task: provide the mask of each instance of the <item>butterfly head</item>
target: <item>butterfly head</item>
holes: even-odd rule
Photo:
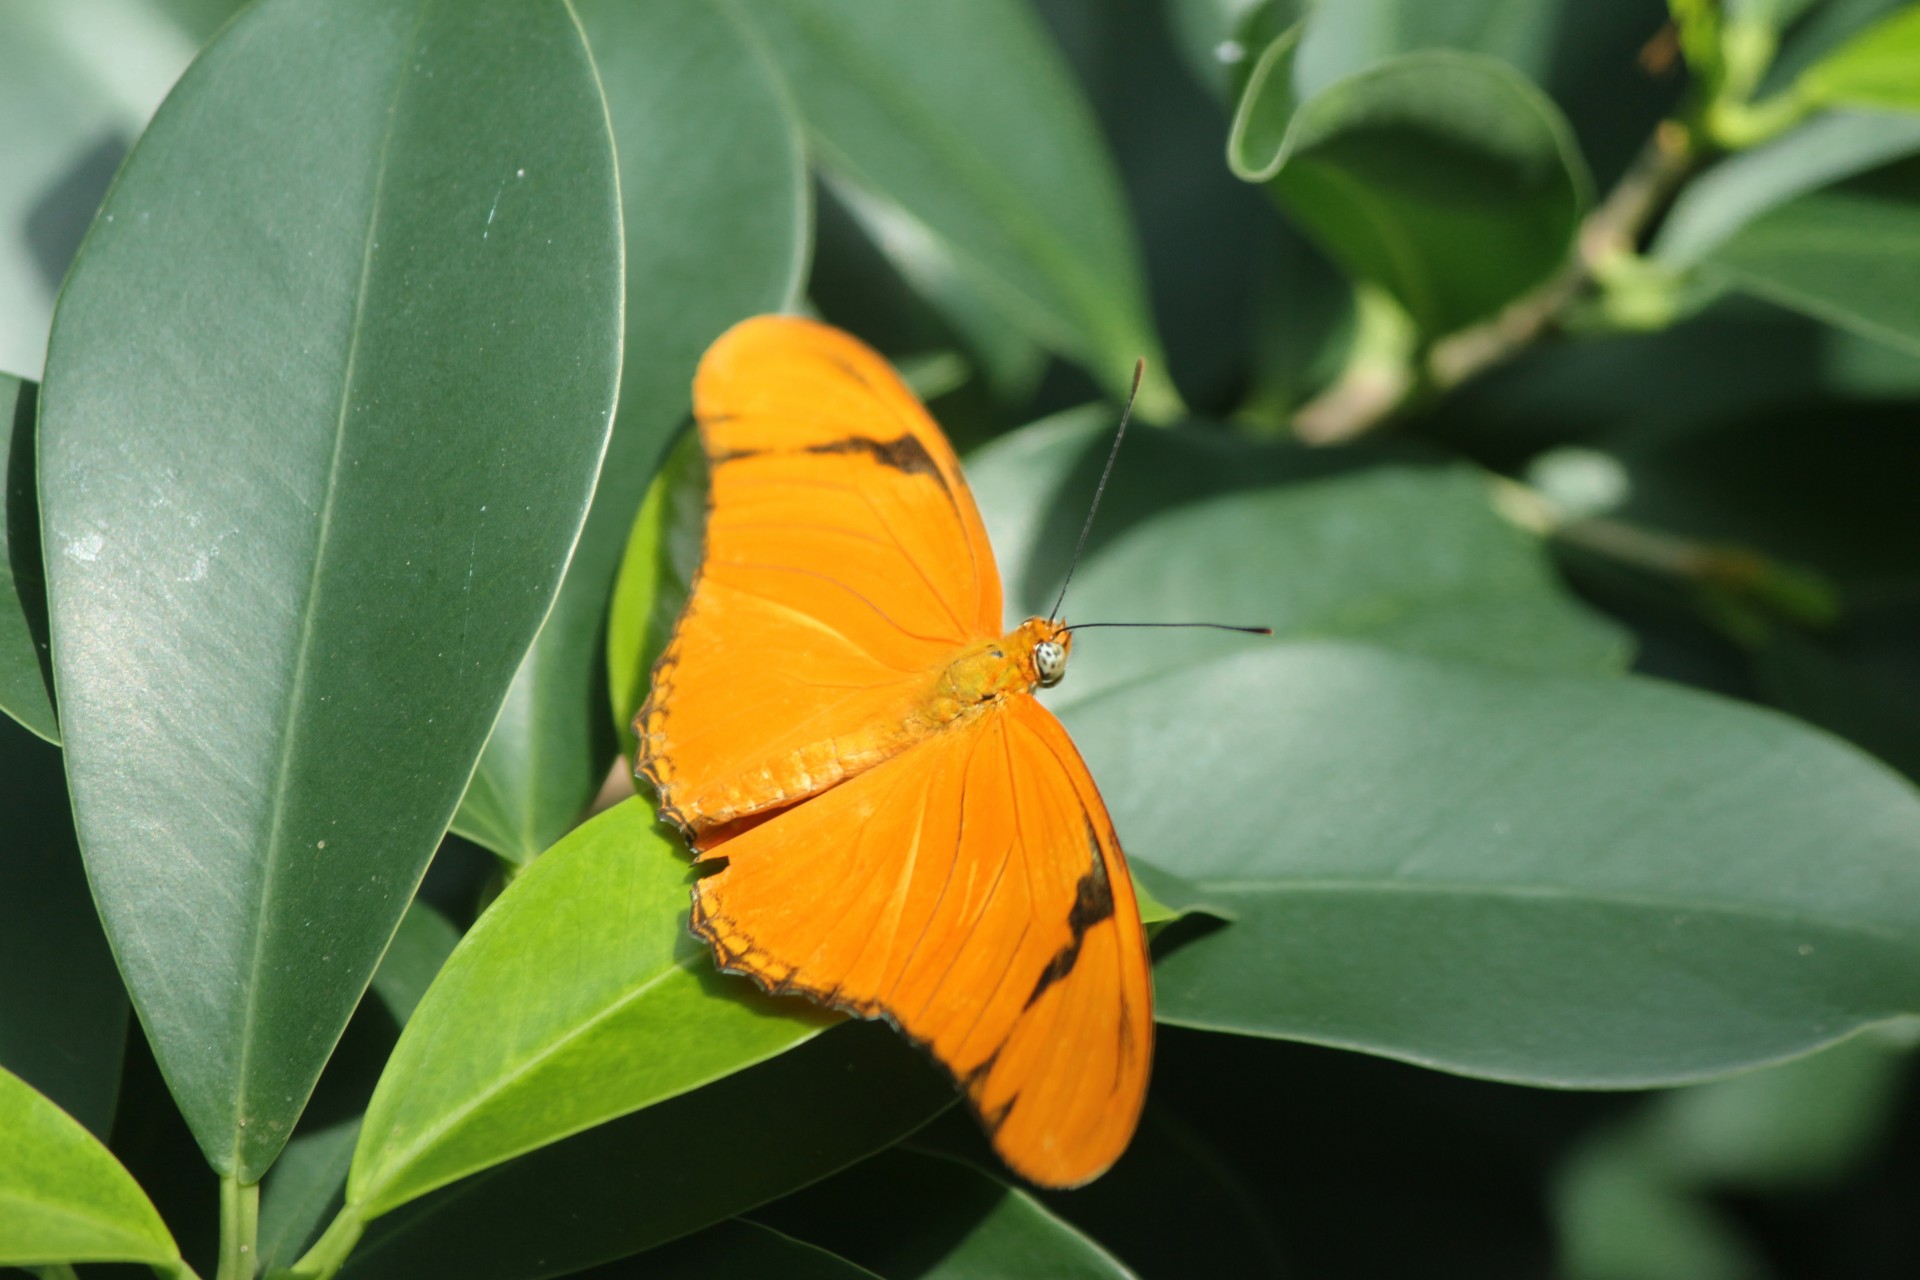
[[[1072,639],[1062,622],[1032,617],[1019,630],[1016,652],[1024,652],[1026,660],[1023,664],[1029,687],[1050,688],[1060,683],[1066,672]]]
[[[1067,664],[1067,650],[1064,643],[1050,639],[1039,642],[1034,648],[1032,658],[1040,687],[1051,687],[1057,685],[1064,676]]]

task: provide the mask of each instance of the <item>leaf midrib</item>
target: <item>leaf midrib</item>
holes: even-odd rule
[[[319,579],[326,556],[341,475],[341,466],[371,279],[399,101],[433,0],[421,0],[418,15],[398,58],[385,127],[377,154],[373,195],[363,236],[362,265],[338,407],[326,489],[314,544],[283,731],[278,752],[258,898],[245,1003],[239,1027],[241,1041],[232,1118],[235,1122],[231,1155],[235,1169],[242,1167],[245,1152],[244,1133],[238,1122],[246,1116],[259,1007],[262,968],[267,943],[266,906],[271,901],[287,808],[289,781],[304,701],[317,609]]]

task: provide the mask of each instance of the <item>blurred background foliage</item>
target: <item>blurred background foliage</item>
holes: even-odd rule
[[[1914,927],[1913,877],[1911,792],[1800,727],[1824,729],[1913,780],[1920,761],[1920,9],[1889,0],[1044,0],[863,7],[817,0],[578,4],[609,100],[627,217],[627,350],[617,429],[578,555],[421,890],[337,1048],[268,1183],[261,1258],[287,1266],[339,1206],[359,1114],[441,962],[500,884],[574,827],[606,775],[697,544],[698,470],[665,449],[685,414],[684,377],[704,341],[749,311],[805,305],[894,357],[968,456],[1016,606],[1045,602],[1060,577],[1112,412],[1136,354],[1152,368],[1131,442],[1074,600],[1076,609],[1272,623],[1288,666],[1229,641],[1086,643],[1061,701],[1155,893],[1185,915],[1160,938],[1161,1040],[1149,1116],[1129,1156],[1089,1190],[1045,1195],[1007,1186],[968,1120],[951,1110],[872,1159],[946,1100],[884,1037],[835,1036],[710,1086],[742,1137],[794,1126],[736,1205],[685,1207],[674,1179],[615,1183],[611,1169],[699,1145],[712,1112],[667,1101],[382,1218],[348,1275],[420,1274],[459,1237],[499,1274],[558,1274],[535,1227],[499,1244],[483,1227],[569,1208],[611,1223],[648,1197],[670,1223],[578,1242],[573,1274],[1058,1274],[1559,1277],[1574,1280],[1911,1276],[1920,1265],[1920,1086],[1913,1077]],[[169,88],[239,7],[226,0],[27,0],[0,10],[0,362],[13,609],[0,618],[9,845],[0,863],[0,1064],[55,1098],[135,1175],[190,1261],[211,1256],[219,1210],[164,1042],[133,1023],[82,894],[48,688],[32,429],[56,297],[108,188]],[[1302,902],[1335,871],[1395,878],[1412,848],[1461,877],[1536,871],[1571,894],[1673,886],[1801,907],[1847,959],[1824,988],[1736,929],[1690,945],[1644,921],[1510,921],[1490,902],[1397,915],[1367,901]],[[1648,688],[1645,721],[1621,728],[1608,689],[1623,670],[1786,713],[1793,723]],[[1537,843],[1533,867],[1448,824],[1505,805]],[[1611,864],[1609,812],[1677,813],[1645,850]],[[857,1125],[810,1129],[774,1101],[788,1093],[842,1109],[885,1095]],[[1738,763],[1747,783],[1677,800],[1694,751]],[[1807,1053],[1781,1065],[1662,1091],[1631,1090]],[[734,246],[723,262],[680,249],[683,226]],[[128,304],[141,324],[171,324],[165,299]],[[1592,740],[1560,742],[1577,711]]]

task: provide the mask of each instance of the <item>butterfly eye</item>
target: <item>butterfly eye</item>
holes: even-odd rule
[[[1065,674],[1067,658],[1065,649],[1058,642],[1047,640],[1036,645],[1034,651],[1034,663],[1040,686],[1051,687],[1058,684]]]

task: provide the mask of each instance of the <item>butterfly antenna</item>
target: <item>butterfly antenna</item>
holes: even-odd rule
[[[1049,624],[1057,618],[1068,587],[1082,553],[1124,437],[1144,374],[1145,362],[1144,357],[1137,359],[1130,390],[1112,444],[1076,545],[1070,565],[1055,603],[1048,616]]]
[[[1067,633],[1081,629],[1122,627],[1131,628],[1193,628],[1210,629],[1258,635],[1272,636],[1273,632],[1270,627],[1226,624],[1207,622],[1096,622],[1075,624],[1063,628]]]

